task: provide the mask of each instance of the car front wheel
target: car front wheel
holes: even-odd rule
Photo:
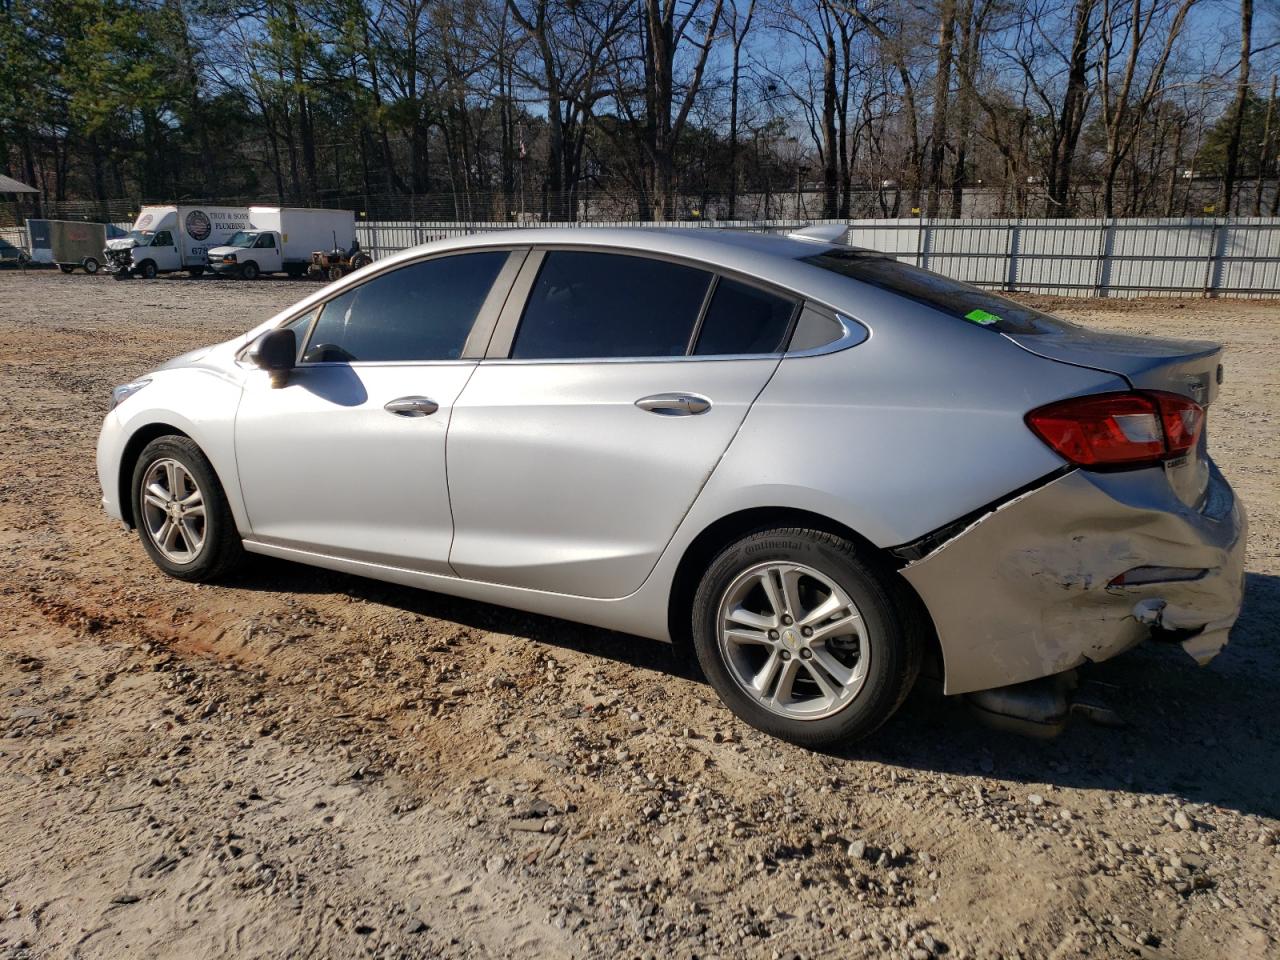
[[[890,577],[848,540],[824,532],[800,528],[777,528],[757,531],[730,545],[715,558],[695,593],[692,627],[695,648],[702,670],[725,703],[744,721],[774,736],[808,747],[821,747],[869,736],[894,713],[909,691],[920,669],[921,641],[906,625]]]
[[[132,479],[134,517],[145,550],[160,569],[174,578],[197,582],[216,580],[229,572],[242,557],[243,548],[226,498],[209,461],[193,441],[183,436],[166,436],[150,442],[144,449],[135,466]]]

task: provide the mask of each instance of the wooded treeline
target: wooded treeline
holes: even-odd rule
[[[0,0],[0,171],[40,188],[42,200],[237,200],[354,207],[371,215],[470,219],[733,216],[965,215],[978,197],[984,214],[1025,216],[1130,215],[1275,214],[1280,132],[1276,90],[1276,11],[1247,0],[927,0],[914,4],[868,0]]]

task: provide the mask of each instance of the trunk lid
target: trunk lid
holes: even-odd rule
[[[1205,425],[1196,448],[1192,453],[1165,463],[1164,468],[1170,484],[1180,500],[1189,506],[1201,507],[1209,482],[1209,459],[1207,453],[1208,409],[1217,396],[1222,378],[1222,345],[1207,341],[1191,341],[1110,333],[1080,328],[1069,328],[1049,332],[1004,334],[1027,351],[1047,359],[1122,375],[1135,389],[1160,390],[1189,397],[1206,410]]]

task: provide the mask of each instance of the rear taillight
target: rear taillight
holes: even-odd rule
[[[1185,454],[1197,444],[1204,421],[1204,409],[1186,397],[1161,391],[1144,391],[1090,395],[1057,402],[1032,411],[1024,418],[1032,431],[1064,458],[1078,466],[1098,468],[1143,466]]]

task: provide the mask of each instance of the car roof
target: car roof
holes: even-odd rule
[[[791,260],[821,252],[832,247],[830,243],[781,235],[720,228],[622,227],[584,227],[516,228],[453,237],[410,248],[378,262],[383,263],[417,258],[425,253],[489,247],[520,246],[543,247],[554,246],[591,247],[614,251],[629,251],[667,255],[703,261],[725,267],[742,269],[761,258],[777,258]]]

